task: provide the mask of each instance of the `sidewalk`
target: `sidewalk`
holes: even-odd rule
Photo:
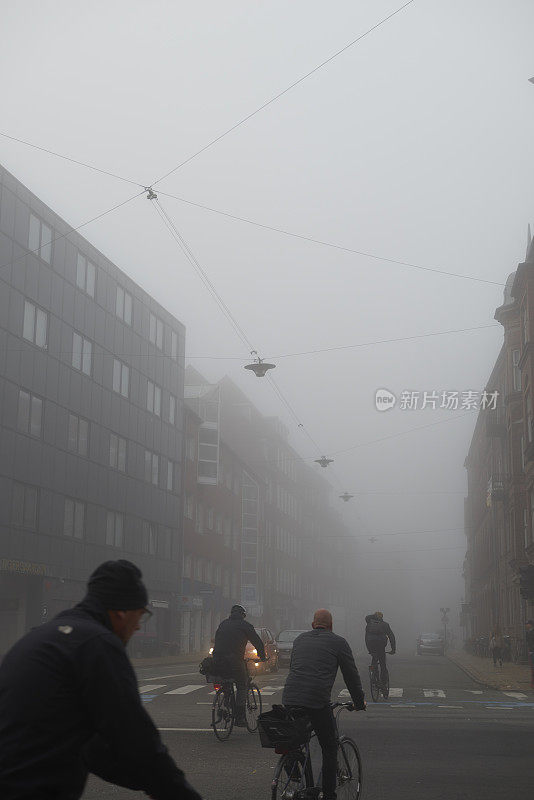
[[[132,665],[139,668],[141,667],[160,666],[174,664],[194,664],[196,667],[204,657],[200,655],[170,655],[157,657],[137,658],[130,658]]]
[[[530,668],[526,665],[505,662],[502,667],[494,667],[492,658],[483,658],[469,654],[464,651],[448,650],[446,656],[476,681],[489,687],[500,690],[523,692],[527,694],[533,693],[530,683]]]

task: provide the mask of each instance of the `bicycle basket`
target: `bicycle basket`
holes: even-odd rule
[[[293,719],[285,709],[281,711],[278,709],[262,713],[258,718],[258,724],[261,746],[265,748],[272,748],[288,750],[296,748],[310,740],[312,731],[311,721],[305,716]]]

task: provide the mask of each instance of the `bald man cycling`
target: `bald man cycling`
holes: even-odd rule
[[[322,777],[323,800],[336,800],[336,774],[337,752],[336,731],[333,713],[330,705],[332,689],[339,666],[355,708],[359,710],[365,709],[364,693],[359,675],[350,646],[344,638],[333,633],[332,614],[325,609],[320,609],[315,612],[311,630],[300,635],[294,640],[288,677],[284,689],[282,703],[291,710],[303,711],[310,718],[322,751],[323,760]]]

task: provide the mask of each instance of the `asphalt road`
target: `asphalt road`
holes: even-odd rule
[[[364,800],[488,800],[531,796],[534,784],[533,732],[534,728],[534,696],[500,692],[480,686],[446,658],[437,656],[396,655],[389,658],[391,695],[388,701],[370,702],[366,712],[343,713],[341,728],[356,740],[362,754],[364,773]],[[235,729],[227,742],[219,743],[210,728],[211,686],[204,684],[195,664],[138,670],[140,690],[146,705],[174,758],[206,800],[269,798],[271,777],[277,760],[273,750],[261,749],[257,735],[251,735],[244,729]],[[130,800],[143,796],[90,778],[83,800]],[[259,677],[265,711],[272,703],[281,702],[281,692],[287,670]],[[363,683],[368,694],[367,658],[357,660]],[[345,687],[338,675],[332,697],[338,697]]]

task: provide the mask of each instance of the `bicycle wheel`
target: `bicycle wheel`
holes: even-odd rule
[[[379,697],[379,687],[375,669],[372,665],[369,668],[369,674],[371,695],[373,702],[377,702]]]
[[[246,725],[249,732],[253,733],[257,731],[258,725],[258,717],[262,711],[262,702],[259,688],[255,684],[251,684],[248,689],[245,713],[246,715]]]
[[[338,800],[358,800],[362,790],[362,764],[360,754],[356,744],[352,739],[343,736],[338,743],[337,760],[337,783],[336,790]]]
[[[384,680],[382,684],[382,689],[381,689],[384,699],[388,699],[389,697],[389,673]]]
[[[279,760],[273,777],[272,784],[271,800],[290,800],[290,798],[294,798],[297,792],[313,787],[313,779],[310,761],[306,758],[301,750],[283,754]]]
[[[216,737],[221,741],[228,739],[233,729],[235,717],[234,708],[234,696],[232,691],[221,688],[217,692],[213,702],[212,711],[212,725]]]

